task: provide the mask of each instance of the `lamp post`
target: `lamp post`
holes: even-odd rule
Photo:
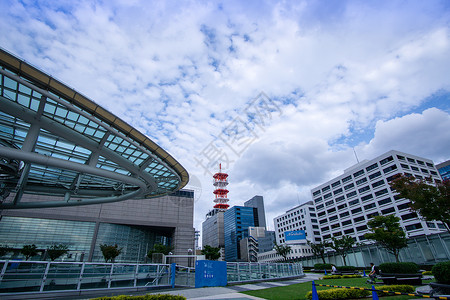
[[[189,248],[188,251],[188,256],[189,254],[188,261],[188,267],[191,267],[191,256],[193,252],[193,250]]]

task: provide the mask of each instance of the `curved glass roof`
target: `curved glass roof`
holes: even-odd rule
[[[11,54],[0,48],[0,209],[63,206],[92,204],[119,201],[139,197],[156,197],[177,191],[186,185],[189,179],[187,171],[169,154],[148,138],[116,116],[107,111],[76,91]],[[46,201],[31,201],[32,197],[26,197],[27,201],[21,201],[23,194],[36,194],[56,196],[58,200]]]

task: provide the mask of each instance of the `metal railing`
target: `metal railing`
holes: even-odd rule
[[[170,286],[170,265],[162,264],[136,264],[114,263],[87,263],[65,262],[21,261],[10,261],[0,261],[0,293],[38,292],[98,289],[155,286]]]
[[[228,283],[236,283],[240,282],[253,281],[273,279],[277,279],[300,276],[304,275],[303,270],[301,264],[289,263],[227,263],[227,279]]]

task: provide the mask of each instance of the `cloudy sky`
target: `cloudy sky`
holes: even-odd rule
[[[254,195],[264,195],[268,225],[273,228],[273,218],[300,203],[310,200],[310,189],[342,173],[356,162],[355,152],[360,160],[372,158],[392,149],[432,159],[436,163],[450,159],[450,4],[448,0],[388,1],[151,1],[141,0],[75,1],[23,1],[1,0],[0,5],[0,47],[17,55],[87,96],[153,139],[185,166],[191,177],[190,187],[197,191],[194,226],[199,229],[206,213],[213,205],[213,190],[211,174],[217,172],[219,161],[229,174],[230,205],[240,205]]]

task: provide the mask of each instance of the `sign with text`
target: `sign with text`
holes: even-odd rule
[[[306,235],[304,230],[298,230],[296,231],[287,231],[283,234],[285,234],[285,240],[287,244],[292,243],[305,242],[306,240]]]

